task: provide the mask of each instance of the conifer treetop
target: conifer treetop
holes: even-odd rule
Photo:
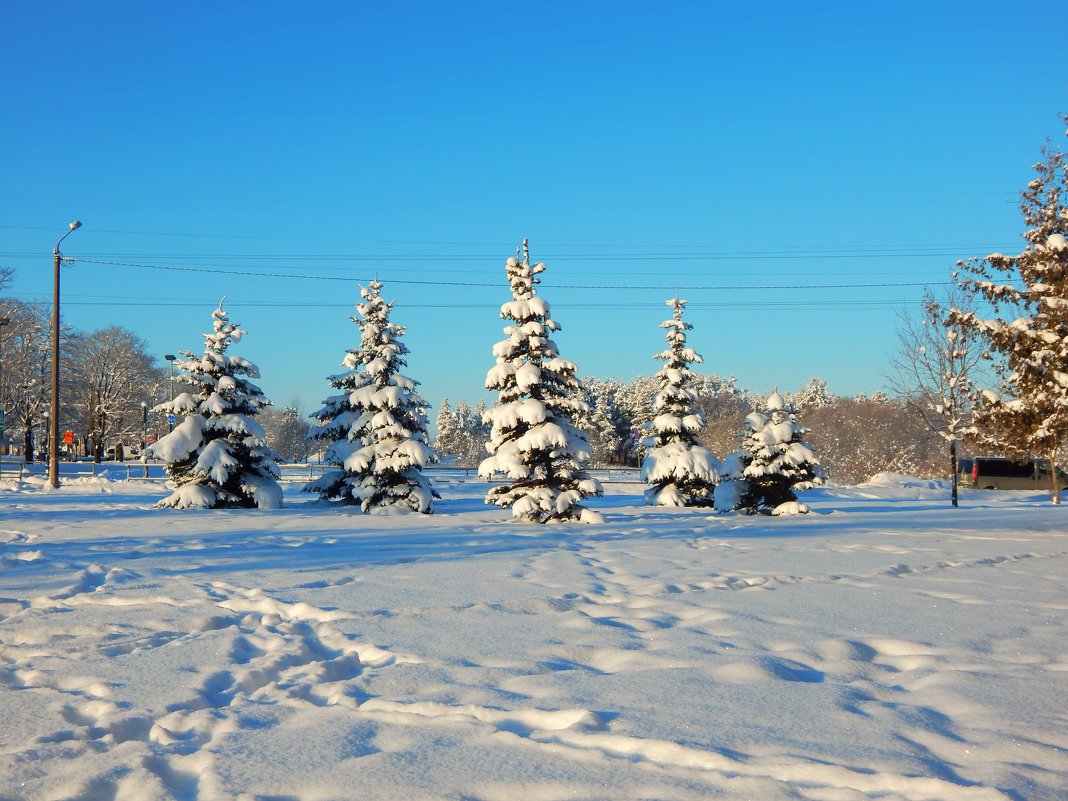
[[[230,322],[227,314],[223,307],[226,300],[224,295],[217,308],[212,312],[213,324],[213,331],[204,335],[206,346],[206,351],[220,354],[225,352],[230,344],[238,342],[247,331]]]

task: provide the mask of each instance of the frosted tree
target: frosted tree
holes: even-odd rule
[[[689,365],[702,362],[702,357],[687,345],[686,331],[691,330],[693,325],[682,320],[686,301],[677,297],[666,302],[673,310],[672,318],[662,323],[669,347],[653,357],[664,362],[662,369],[655,374],[660,386],[652,401],[654,416],[646,428],[652,433],[643,443],[647,451],[642,467],[642,479],[652,485],[645,493],[646,503],[665,506],[711,506],[713,502],[713,488],[719,476],[719,462],[710,451],[698,443],[697,437],[704,424],[703,414],[696,408],[697,395],[692,387],[694,377]]]
[[[478,465],[485,453],[477,438],[477,431],[480,425],[480,420],[476,420],[471,404],[465,400],[460,400],[457,404],[454,412],[458,441],[456,451],[459,463],[465,467]]]
[[[377,279],[361,290],[362,301],[356,305],[358,316],[352,318],[362,334],[359,350],[349,350],[341,364],[349,370],[327,378],[332,387],[343,391],[324,400],[322,408],[313,415],[319,423],[309,433],[311,439],[328,443],[322,460],[334,467],[304,487],[304,491],[318,493],[321,499],[339,499],[346,504],[358,504],[363,511],[408,509],[422,513],[431,513],[433,498],[438,496],[421,468],[438,460],[427,439],[427,402],[416,392],[417,382],[401,374],[408,348],[401,341],[405,329],[388,320],[393,304],[381,299],[381,283]]]
[[[299,407],[299,401],[295,401],[275,412],[268,410],[263,413],[262,420],[268,443],[288,462],[304,462],[308,455],[308,444],[307,437],[310,427],[307,421],[307,415],[302,413]]]
[[[241,357],[228,354],[228,348],[246,333],[230,321],[223,307],[224,298],[213,313],[213,331],[205,336],[205,349],[201,358],[186,350],[174,365],[184,372],[181,381],[190,388],[153,410],[184,417],[175,428],[148,449],[151,455],[165,462],[167,473],[174,487],[173,493],[157,505],[164,507],[185,508],[256,507],[269,509],[280,507],[282,494],[277,480],[279,455],[267,446],[263,427],[254,419],[269,403],[260,389],[248,379],[260,377],[257,367]]]
[[[435,451],[443,458],[456,455],[456,449],[458,437],[458,432],[456,426],[456,418],[452,410],[448,397],[443,397],[436,420],[434,446]]]
[[[491,454],[479,467],[479,475],[488,479],[501,472],[508,480],[488,492],[485,503],[511,508],[514,519],[540,523],[573,520],[601,522],[601,515],[580,505],[584,498],[602,494],[601,485],[584,471],[591,454],[586,436],[571,420],[585,411],[585,405],[577,396],[576,365],[561,358],[550,334],[560,328],[550,317],[549,304],[536,294],[537,276],[546,269],[543,263],[530,264],[527,240],[523,240],[522,259],[510,257],[505,266],[513,298],[501,306],[500,317],[511,322],[503,329],[506,337],[492,348],[497,364],[487,373],[486,388],[499,392],[498,404],[486,412],[485,420],[493,425],[487,448]]]
[[[473,413],[474,428],[474,435],[478,443],[478,452],[480,456],[486,452],[486,444],[490,435],[490,427],[485,422],[487,408],[484,400],[480,398],[475,405]]]
[[[754,411],[745,418],[742,450],[729,455],[724,463],[724,474],[732,480],[717,487],[716,509],[739,509],[785,514],[809,511],[806,505],[797,503],[797,492],[824,483],[824,471],[816,458],[813,448],[804,440],[808,430],[798,422],[796,410],[786,404],[778,392],[772,392],[765,401],[765,411]]]
[[[1015,256],[993,254],[980,261],[961,262],[959,266],[967,275],[960,279],[965,288],[978,291],[994,308],[996,316],[986,320],[973,311],[957,310],[952,318],[981,333],[998,362],[1001,393],[989,390],[976,393],[975,424],[978,441],[1015,456],[1043,455],[1048,459],[1051,501],[1060,503],[1056,466],[1068,442],[1068,155],[1059,150],[1043,150],[1044,159],[1033,167],[1038,174],[1021,195],[1021,208],[1028,230],[1023,234],[1027,244],[1023,252]]]
[[[790,405],[800,411],[805,411],[826,406],[832,404],[835,399],[826,381],[818,377],[814,377],[800,387],[798,391],[787,395],[786,400]]]

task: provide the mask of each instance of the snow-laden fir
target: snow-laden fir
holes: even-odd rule
[[[465,400],[460,400],[454,410],[446,396],[441,402],[436,422],[436,435],[434,441],[434,447],[443,464],[454,466],[477,467],[484,457],[486,452],[485,446],[489,436],[489,428],[484,425],[485,403],[480,399],[474,408]]]
[[[779,515],[809,512],[807,505],[798,502],[796,493],[823,483],[825,476],[811,445],[805,441],[806,428],[799,422],[797,410],[787,404],[778,392],[773,392],[766,399],[764,411],[754,411],[745,418],[742,449],[727,456],[722,469],[727,480],[716,488],[715,507],[723,512],[738,509],[769,512]]]
[[[652,485],[644,494],[648,503],[666,506],[710,506],[713,502],[713,488],[719,476],[719,463],[713,454],[699,443],[697,437],[704,425],[704,416],[696,406],[698,396],[692,387],[694,377],[689,365],[703,362],[702,357],[687,345],[686,331],[692,329],[692,325],[682,319],[686,301],[677,296],[665,302],[673,311],[672,318],[660,324],[667,331],[666,338],[669,348],[653,356],[665,363],[656,375],[660,388],[653,399],[654,418],[645,426],[652,434],[642,443],[648,450],[642,466],[642,479]]]
[[[174,362],[185,373],[179,380],[190,388],[153,410],[184,417],[173,430],[148,449],[149,455],[165,462],[174,490],[170,496],[160,501],[159,506],[182,508],[257,507],[269,510],[280,506],[282,494],[278,482],[278,454],[267,445],[263,427],[254,418],[269,404],[259,387],[247,379],[259,377],[259,371],[253,363],[226,351],[246,333],[230,320],[223,308],[224,299],[212,313],[213,331],[205,335],[205,351],[199,358],[187,350],[180,353],[185,358]]]
[[[309,433],[309,438],[326,445],[323,461],[333,468],[305,486],[305,491],[318,493],[321,499],[338,499],[347,504],[358,504],[363,511],[400,511],[431,512],[435,493],[422,468],[438,459],[427,438],[427,402],[415,391],[419,383],[401,373],[408,350],[401,340],[405,329],[389,320],[393,304],[381,298],[382,283],[376,279],[360,291],[362,300],[356,306],[358,315],[352,318],[361,332],[360,348],[348,351],[342,362],[347,371],[327,378],[332,387],[343,391],[326,399],[314,416],[319,422]]]
[[[537,276],[545,270],[544,262],[531,265],[526,239],[522,247],[523,258],[509,257],[505,267],[514,298],[501,306],[500,317],[512,321],[503,329],[506,337],[492,348],[497,364],[487,372],[485,387],[499,392],[498,404],[486,412],[485,421],[493,425],[487,449],[492,454],[479,465],[479,475],[488,478],[503,473],[507,482],[489,490],[485,503],[510,508],[515,519],[540,523],[570,520],[601,523],[601,516],[579,503],[586,497],[602,495],[601,484],[584,471],[591,454],[586,434],[573,424],[573,418],[588,411],[585,403],[580,399],[575,364],[561,358],[550,334],[560,328],[550,317],[550,305],[536,294]]]

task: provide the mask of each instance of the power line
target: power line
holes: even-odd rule
[[[764,300],[721,302],[691,301],[687,306],[692,310],[705,309],[770,308],[840,309],[845,308],[870,309],[896,308],[915,303],[911,299],[837,300],[824,299],[817,301],[785,300]],[[139,308],[186,308],[203,307],[214,304],[217,300],[160,300],[115,297],[101,300],[64,299],[64,306]],[[353,310],[355,303],[299,301],[250,301],[230,297],[227,305],[240,308],[333,309]],[[608,311],[622,309],[661,309],[663,304],[660,300],[641,302],[595,303],[581,302],[577,303],[555,302],[550,304],[553,309],[596,311]],[[414,303],[404,302],[397,305],[401,309],[462,309],[499,311],[500,303]],[[27,303],[44,302],[45,298],[35,298],[23,296],[22,300]]]
[[[886,300],[858,301],[820,301],[815,304],[805,301],[747,301],[727,303],[704,302],[690,302],[687,307],[691,309],[706,308],[764,307],[776,306],[827,307],[895,307],[912,301],[901,299],[896,301]],[[108,301],[88,301],[64,300],[65,305],[113,307],[165,307],[172,308],[204,306],[209,301],[138,301],[134,298]],[[305,302],[297,301],[244,301],[228,298],[228,305],[249,308],[334,308],[353,309],[354,303]],[[658,309],[663,305],[660,301],[643,303],[638,302],[618,303],[551,303],[553,309],[609,310],[622,308],[633,309],[643,308]],[[404,303],[397,306],[405,308],[453,308],[499,310],[501,304],[487,303],[462,303]]]
[[[240,276],[244,277],[345,282],[370,282],[374,277],[349,277],[314,275],[300,275],[242,270],[228,270],[216,268],[122,262],[82,258],[66,258],[68,262],[117,266],[130,268]],[[949,282],[884,282],[829,284],[710,285],[677,285],[676,289],[689,291],[782,290],[808,290],[919,287]],[[468,282],[404,279],[390,279],[390,284],[461,287],[466,288],[500,288],[501,282]],[[596,290],[625,290],[658,291],[663,290],[663,285],[561,284],[552,284],[553,289]]]
[[[657,252],[645,253],[626,252],[587,254],[543,254],[538,260],[558,263],[616,261],[750,261],[847,259],[966,258],[968,252],[989,253],[1000,249],[996,245],[966,250],[946,247],[939,253],[931,249],[865,250],[761,251],[670,253]],[[302,254],[280,253],[273,254],[167,253],[105,253],[88,253],[83,259],[88,261],[92,257],[99,259],[174,259],[248,261],[356,261],[436,263],[440,262],[477,261],[499,258],[499,254],[476,253],[456,254],[397,254],[375,253],[325,254]],[[34,258],[42,256],[42,252],[0,252],[0,257],[17,258]],[[1013,246],[1003,247],[999,250],[1011,251]]]

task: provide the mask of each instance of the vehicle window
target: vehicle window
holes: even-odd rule
[[[1034,468],[1032,463],[1028,461],[1022,462],[1015,462],[1007,460],[979,460],[979,473],[982,475],[1002,477],[1018,477],[1022,478],[1031,477],[1034,473]]]

